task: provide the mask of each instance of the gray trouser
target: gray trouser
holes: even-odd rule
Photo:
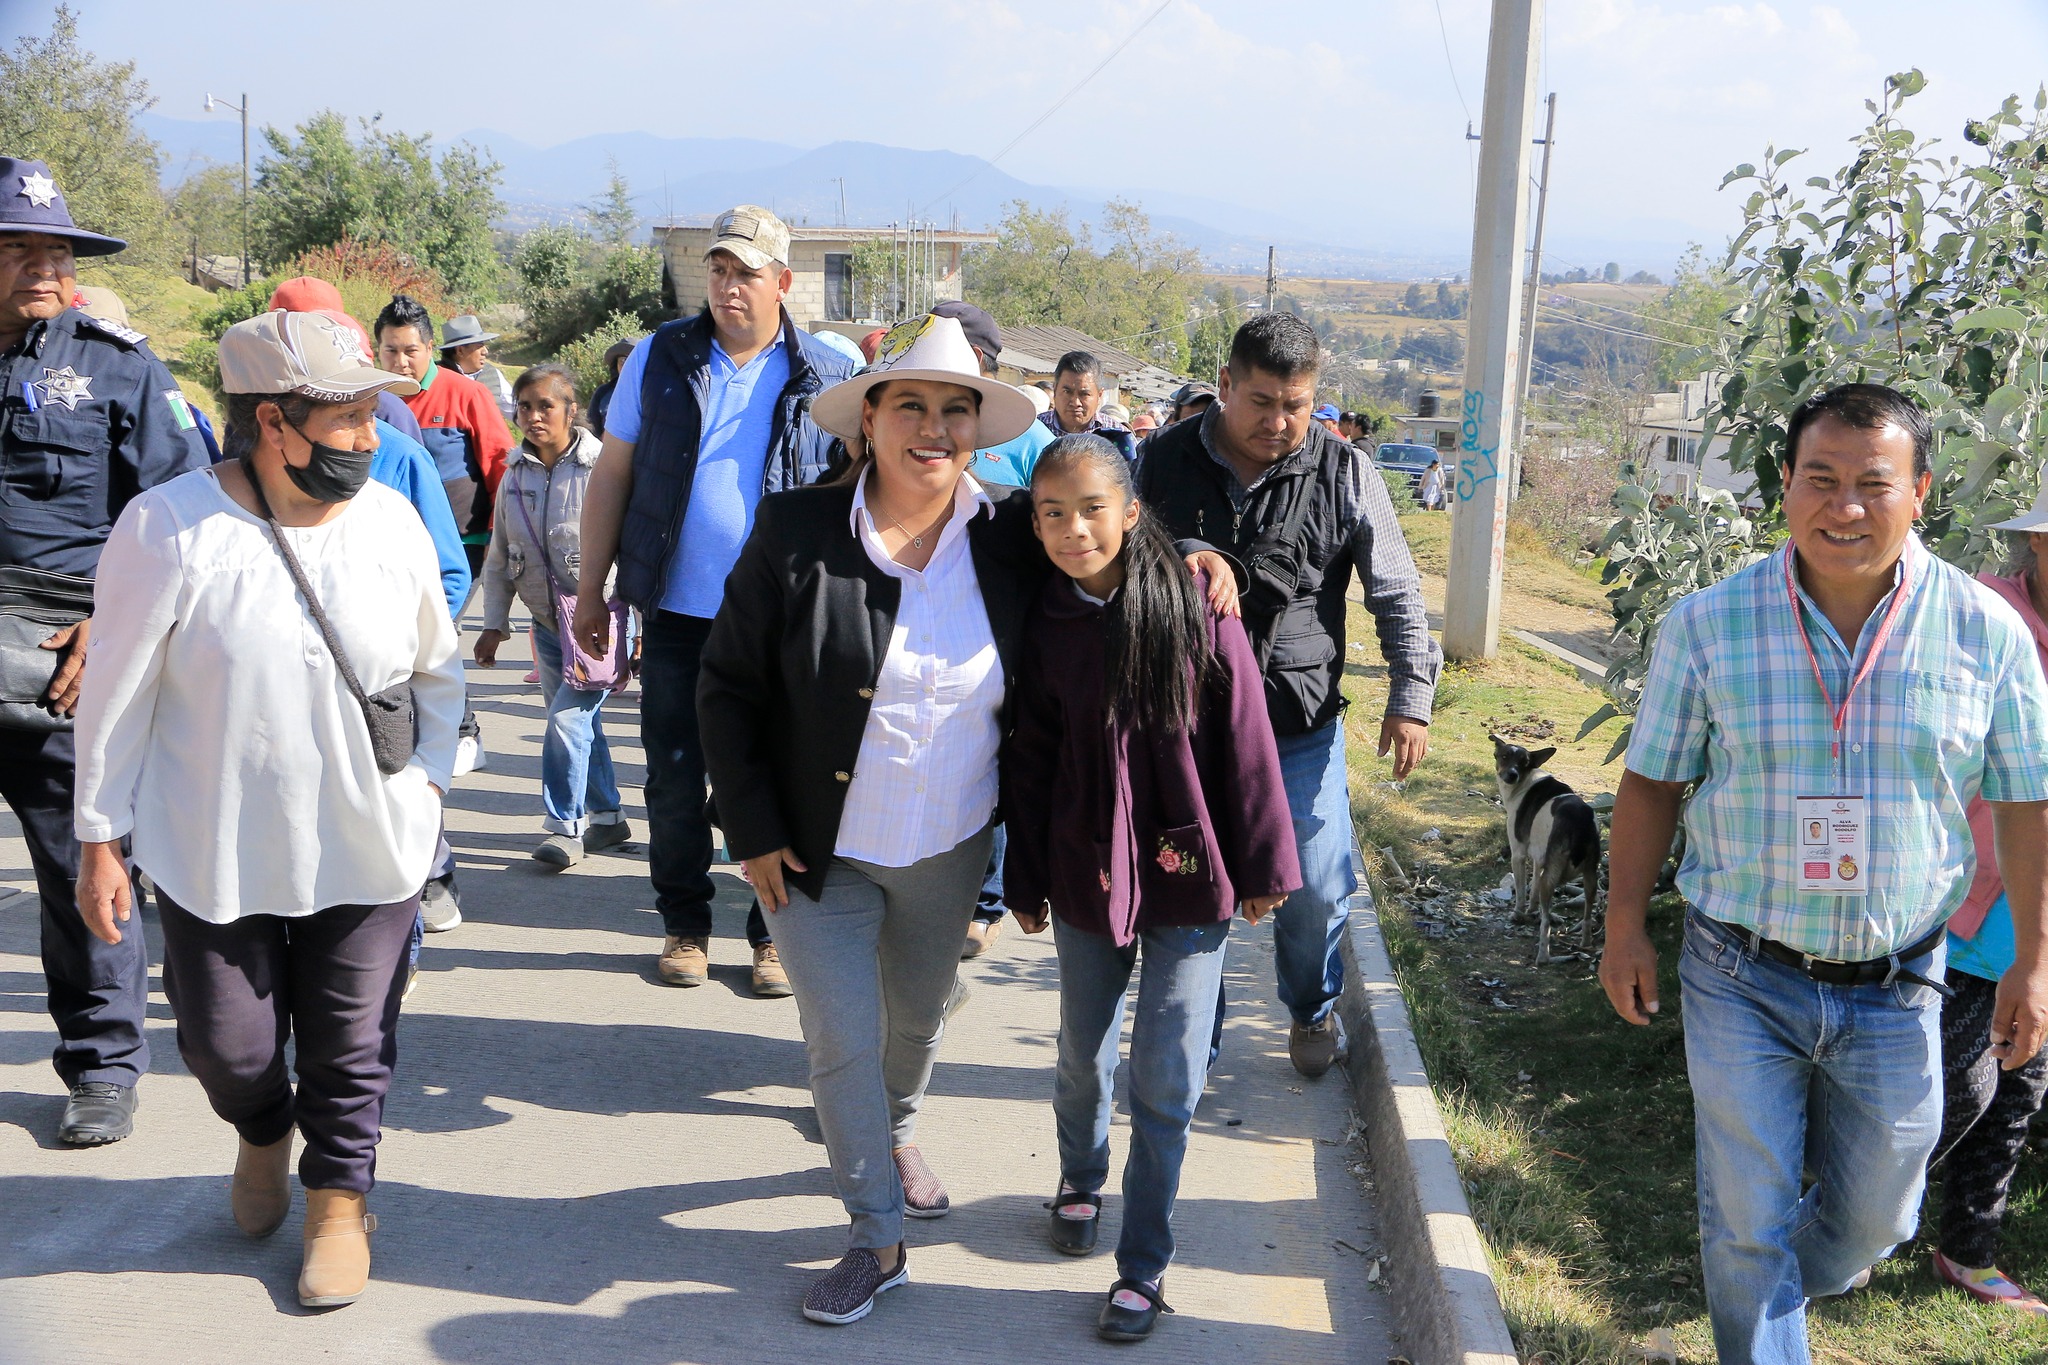
[[[852,1220],[851,1247],[890,1248],[902,1240],[903,1195],[892,1152],[913,1142],[916,1119],[931,1075],[964,940],[990,855],[992,830],[987,827],[951,850],[900,869],[836,857],[828,867],[821,899],[813,900],[791,887],[789,905],[773,917],[773,934],[793,987],[808,1052],[812,1094],[839,1194]]]

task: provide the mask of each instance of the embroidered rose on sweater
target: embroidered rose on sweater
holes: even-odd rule
[[[1181,850],[1163,836],[1159,841],[1156,861],[1163,871],[1170,875],[1197,875],[1199,868],[1199,859],[1194,853]]]
[[[1099,871],[1099,879],[1102,890],[1106,893],[1110,892],[1112,888],[1112,884],[1110,876],[1106,870]]]

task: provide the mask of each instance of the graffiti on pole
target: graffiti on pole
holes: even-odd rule
[[[1460,501],[1470,501],[1481,486],[1497,478],[1496,446],[1489,447],[1481,445],[1481,430],[1487,397],[1482,390],[1466,389],[1463,395],[1461,421],[1461,458],[1454,492]]]

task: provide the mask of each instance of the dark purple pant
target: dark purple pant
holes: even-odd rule
[[[382,1112],[397,1054],[396,1030],[418,897],[381,906],[339,906],[303,918],[256,914],[223,926],[200,920],[160,894],[165,991],[175,1012],[180,1052],[216,1112],[253,1145],[270,1145],[285,1136],[296,1121],[305,1143],[298,1169],[306,1189],[371,1190]],[[296,1040],[297,1095],[286,1062],[286,1040]]]

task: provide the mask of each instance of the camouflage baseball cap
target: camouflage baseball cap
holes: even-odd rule
[[[790,234],[787,225],[771,211],[758,205],[740,205],[721,213],[713,222],[714,237],[705,253],[705,260],[718,250],[730,253],[750,269],[763,269],[773,261],[786,266],[789,262]]]

